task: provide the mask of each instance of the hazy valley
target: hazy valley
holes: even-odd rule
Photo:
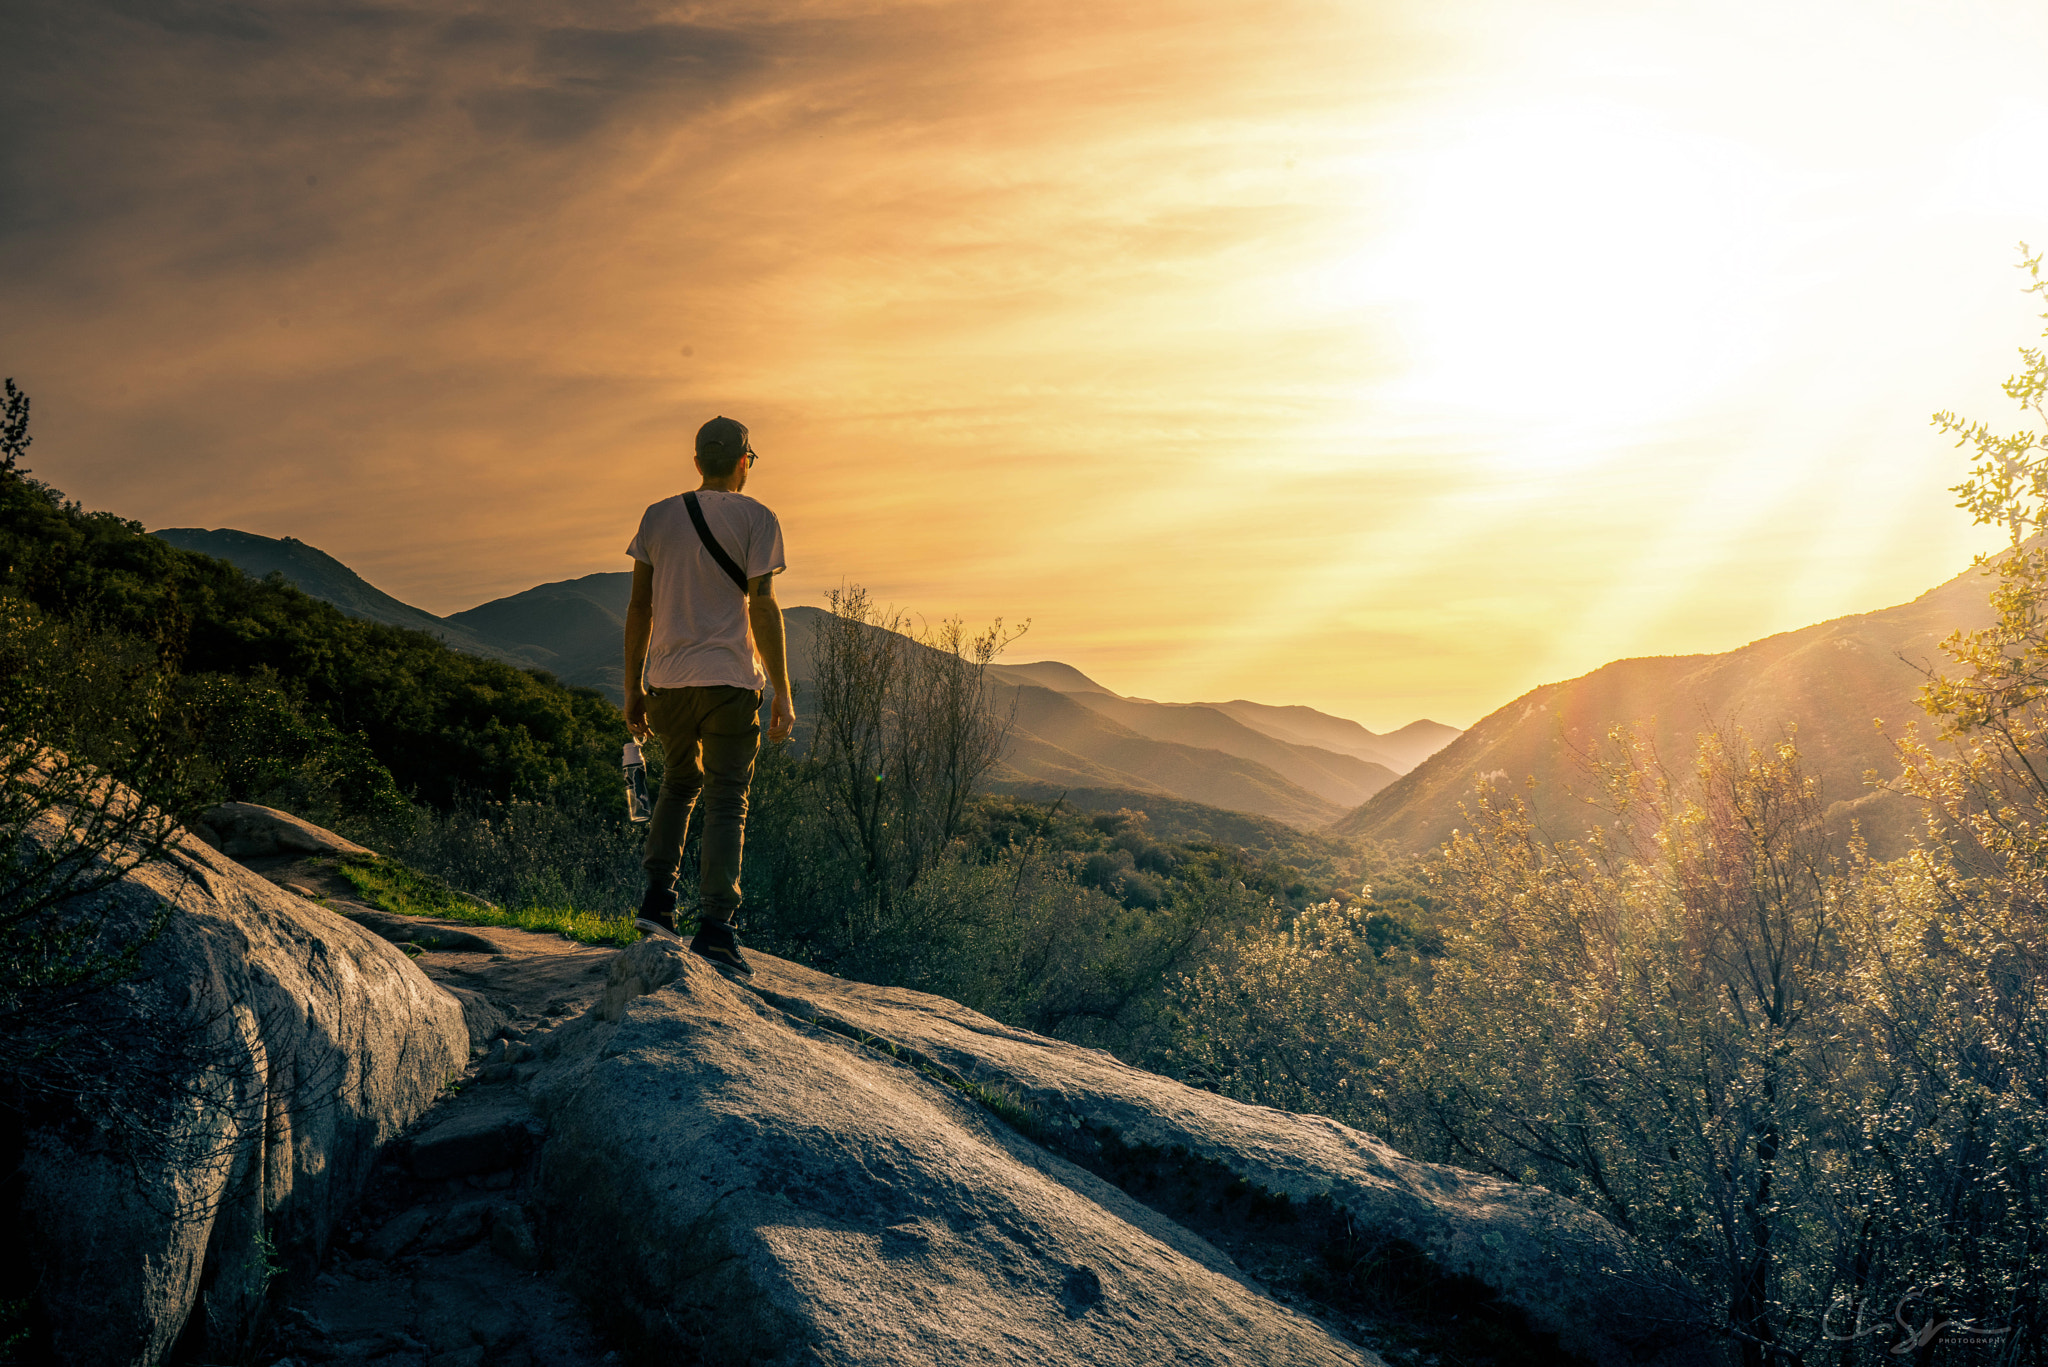
[[[1122,697],[1063,663],[1047,661],[993,666],[992,706],[1017,718],[1012,745],[988,789],[1049,798],[1068,791],[1079,806],[1115,809],[1136,795],[1164,797],[1275,819],[1304,830],[1327,826],[1367,800],[1459,734],[1454,728],[1420,720],[1382,737],[1354,722],[1310,709],[1245,702],[1178,704]],[[439,619],[377,590],[333,557],[295,540],[265,538],[233,530],[167,529],[153,534],[175,546],[223,558],[258,578],[272,572],[353,616],[429,633],[457,649],[551,672],[564,683],[596,689],[621,702],[621,644],[631,575],[623,571],[540,585]],[[800,741],[811,674],[812,644],[822,609],[800,606],[786,609],[792,680],[798,690]]]
[[[1880,858],[1902,853],[1925,821],[1922,806],[1867,783],[1870,773],[1889,779],[1898,767],[1893,742],[1924,716],[1916,700],[1944,637],[1989,621],[1986,577],[1973,568],[1906,604],[1820,623],[1719,654],[1621,659],[1576,679],[1542,685],[1484,717],[1466,733],[1425,719],[1384,735],[1307,707],[1250,702],[1168,703],[1122,696],[1062,662],[999,663],[991,669],[993,707],[1016,716],[1012,744],[985,789],[1105,811],[1161,797],[1277,820],[1301,830],[1374,840],[1417,854],[1437,847],[1462,825],[1482,781],[1527,798],[1542,829],[1559,839],[1576,838],[1598,819],[1589,769],[1616,726],[1644,729],[1668,764],[1686,766],[1697,731],[1732,724],[1763,740],[1793,733],[1831,819],[1844,830],[1852,819]],[[535,587],[440,619],[378,591],[338,561],[302,543],[227,530],[168,529],[154,534],[173,544],[229,560],[255,576],[274,572],[352,615],[431,633],[455,648],[538,669],[620,700],[619,643],[631,575],[607,572]],[[803,703],[811,681],[811,646],[822,609],[787,609],[793,680]]]

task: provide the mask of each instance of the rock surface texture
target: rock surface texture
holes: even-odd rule
[[[245,802],[226,802],[208,809],[198,820],[194,832],[200,839],[235,860],[285,855],[342,854],[368,855],[372,851],[282,810]]]
[[[326,1261],[314,1276],[295,1276],[270,1345],[253,1361],[278,1367],[370,1359],[382,1367],[598,1367],[622,1360],[596,1332],[552,1259],[535,1178],[545,1127],[528,1098],[537,1045],[599,998],[616,951],[508,928],[478,927],[491,953],[459,948],[425,951],[416,962],[431,978],[498,1022],[473,1048],[472,1070],[400,1139],[384,1149],[356,1217],[331,1242]],[[270,875],[316,891],[346,891],[346,884],[304,864]]]
[[[845,1037],[792,1018],[669,941],[647,941],[620,954],[599,1010],[554,1033],[536,1087],[551,1128],[542,1168],[557,1256],[597,1277],[626,1322],[612,1326],[648,1356],[717,1362],[907,1364],[1366,1363],[1375,1359],[1260,1294],[1213,1248],[1101,1180],[1045,1152],[957,1093]]]
[[[1704,1350],[1665,1337],[1624,1238],[1588,1211],[1546,1193],[1408,1159],[1344,1125],[1229,1101],[917,992],[849,983],[758,953],[744,982],[660,938],[619,952],[520,931],[396,917],[359,904],[318,827],[263,838],[223,825],[261,877],[196,840],[98,894],[92,911],[118,934],[176,909],[136,978],[109,996],[100,1029],[137,1088],[124,1124],[48,1124],[26,1135],[16,1179],[38,1306],[55,1360],[84,1364],[224,1361],[307,1364],[369,1358],[393,1367],[586,1367],[625,1360],[878,1367],[884,1364],[1343,1364],[1516,1363],[1521,1367],[1696,1367]],[[1434,1319],[1402,1319],[1401,1302],[1430,1302]]]
[[[125,1119],[92,1114],[27,1132],[18,1182],[27,1255],[41,1272],[33,1293],[56,1360],[71,1364],[155,1363],[176,1343],[204,1361],[235,1361],[248,1351],[269,1282],[285,1267],[314,1261],[360,1194],[377,1150],[423,1113],[467,1063],[471,1043],[462,1008],[391,944],[328,910],[277,887],[192,838],[170,863],[145,865],[100,892],[86,911],[117,936],[148,924],[166,902],[173,909],[163,932],[143,953],[141,972],[98,1003],[97,1034],[118,1044],[112,1057],[127,1086]],[[30,839],[63,843],[66,833],[53,815],[31,829]]]
[[[531,1090],[550,1126],[540,1166],[555,1253],[617,1311],[613,1331],[656,1356],[783,1363],[1363,1363],[1376,1356],[1278,1300],[1153,1196],[1129,1170],[1138,1161],[1297,1225],[1344,1220],[1433,1259],[1444,1277],[1482,1281],[1575,1356],[1620,1365],[1648,1346],[1615,1338],[1617,1298],[1601,1269],[1624,1259],[1624,1240],[1590,1213],[1545,1194],[1406,1159],[1334,1122],[1241,1105],[1120,1064],[1108,1055],[1028,1034],[931,995],[851,984],[758,954],[751,983],[740,984],[670,942],[646,941],[619,954],[597,1008],[549,1036]]]
[[[1324,1226],[1371,1249],[1419,1254],[1437,1276],[1477,1283],[1572,1355],[1608,1367],[1655,1358],[1686,1362],[1697,1348],[1668,1338],[1669,1311],[1648,1286],[1633,1244],[1605,1219],[1544,1189],[1492,1179],[1462,1169],[1409,1159],[1371,1136],[1329,1119],[1239,1103],[1121,1063],[1111,1055],[1013,1029],[941,997],[848,982],[765,956],[751,956],[757,967],[749,989],[790,1019],[813,1022],[842,1036],[880,1040],[901,1057],[1015,1103],[1042,1144],[1162,1204],[1183,1209],[1203,1204],[1204,1191],[1241,1183],[1249,1222]]]

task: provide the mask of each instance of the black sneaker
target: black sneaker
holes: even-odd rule
[[[700,919],[696,933],[689,946],[691,951],[721,967],[730,969],[744,975],[750,975],[752,970],[739,952],[737,936],[730,924]]]
[[[676,895],[673,891],[656,885],[649,885],[636,917],[636,926],[645,932],[679,939],[675,916]]]

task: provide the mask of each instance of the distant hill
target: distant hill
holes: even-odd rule
[[[1089,692],[1115,696],[1112,691],[1097,683],[1072,666],[1054,660],[1024,664],[1002,664],[994,666],[992,672],[1003,681],[1021,685],[1034,685],[1068,693]]]
[[[1374,734],[1355,721],[1326,714],[1304,706],[1276,706],[1241,700],[1208,705],[1271,737],[1296,744],[1310,745],[1385,766],[1397,774],[1404,774],[1460,736],[1459,729],[1429,720],[1419,720],[1390,733]]]
[[[1302,707],[1274,707],[1246,702],[1218,705],[1160,703],[1120,697],[1074,668],[1055,660],[992,667],[996,706],[1016,706],[1017,729],[1006,761],[986,786],[996,791],[1087,790],[1160,803],[1171,800],[1276,820],[1302,831],[1328,825],[1394,780],[1451,729],[1422,721],[1389,736],[1376,736],[1356,723]],[[439,619],[375,589],[338,561],[301,542],[236,532],[170,529],[159,538],[224,559],[257,576],[276,570],[306,592],[357,616],[429,632],[458,649],[547,670],[564,683],[597,688],[617,702],[623,700],[621,646],[631,573],[607,572],[537,586]],[[812,645],[823,610],[799,605],[785,610],[792,681],[796,686],[801,744],[812,678]]]
[[[538,678],[488,651],[451,650],[403,605],[375,593],[332,560],[296,543],[274,543],[268,573],[259,578],[227,560],[143,532],[126,519],[86,511],[37,481],[0,478],[0,587],[58,621],[89,618],[80,656],[145,644],[168,668],[204,686],[167,695],[162,720],[200,764],[190,799],[207,792],[272,805],[279,801],[378,822],[398,815],[403,798],[443,807],[476,797],[523,801],[553,793],[616,801],[623,720],[601,696]],[[322,579],[326,591],[355,598],[355,614],[308,594],[287,580],[284,570]],[[186,528],[184,539],[235,540]]]
[[[1014,689],[998,684],[993,702],[1001,710],[1016,702],[1016,730],[1006,760],[986,786],[995,791],[1020,791],[1045,784],[1158,793],[1210,806],[1269,817],[1302,829],[1321,827],[1342,816],[1343,808],[1297,785],[1267,765],[1215,749],[1147,736],[1086,706],[1092,695],[1062,693],[1029,685]]]
[[[1047,785],[1169,795],[1213,807],[1260,815],[1302,828],[1326,824],[1396,779],[1394,770],[1342,753],[1276,740],[1204,705],[1164,704],[1119,697],[1071,667],[1054,661],[1020,666],[999,665],[990,670],[999,708],[1017,704],[1017,729],[1008,757],[989,785],[993,790],[1025,793]],[[798,606],[785,611],[793,679],[801,698],[811,678],[812,641],[823,610]]]
[[[598,688],[617,702],[623,702],[623,625],[631,591],[631,571],[595,573],[576,579],[540,585],[451,615],[446,621],[488,639],[523,642],[546,651],[547,666],[566,683]]]
[[[1015,706],[1016,725],[1005,761],[983,786],[992,791],[1025,794],[1072,789],[1108,790],[1124,794],[1128,805],[1145,806],[1143,799],[1172,798],[1280,821],[1301,830],[1321,826],[1339,818],[1349,803],[1324,797],[1257,758],[1131,725],[1098,709],[1117,708],[1125,702],[1070,667],[1051,661],[1021,667],[997,666],[991,670],[992,702],[1001,711]],[[820,609],[800,605],[784,610],[792,677],[798,695],[800,731],[812,674],[813,645],[818,625],[829,615]],[[1237,727],[1252,744],[1265,743],[1299,771],[1314,772],[1314,761]],[[1169,713],[1172,706],[1137,702],[1123,711]],[[1342,769],[1350,757],[1326,753],[1320,757],[1325,766]],[[1039,685],[1042,678],[1076,686],[1071,692]]]
[[[1354,807],[1394,782],[1400,774],[1387,765],[1306,743],[1280,739],[1245,724],[1223,710],[1203,704],[1163,704],[1123,698],[1107,693],[1078,692],[1065,695],[1092,711],[1152,740],[1213,750],[1262,765],[1297,786],[1341,808]]]
[[[547,657],[514,637],[504,638],[468,629],[409,605],[375,588],[337,559],[294,538],[270,538],[231,529],[168,528],[151,534],[169,545],[227,561],[256,579],[276,572],[307,595],[332,604],[351,617],[429,633],[455,649],[528,667],[546,667]]]
[[[1899,767],[1890,743],[1872,724],[1881,719],[1892,737],[1926,718],[1915,702],[1923,678],[1914,665],[1944,663],[1938,643],[1954,630],[1988,624],[1990,580],[1974,568],[1906,604],[1777,635],[1722,654],[1643,658],[1616,661],[1580,678],[1539,687],[1497,711],[1330,828],[1332,835],[1364,836],[1416,851],[1435,847],[1468,822],[1459,812],[1489,775],[1498,789],[1527,796],[1542,827],[1557,839],[1583,835],[1595,815],[1581,796],[1588,788],[1578,756],[1598,751],[1606,732],[1616,724],[1645,723],[1666,763],[1679,768],[1690,762],[1695,734],[1711,722],[1740,723],[1759,741],[1773,739],[1796,723],[1798,747],[1836,826],[1856,819],[1878,858],[1903,852],[1923,817],[1911,801],[1866,787],[1867,770],[1890,776]]]

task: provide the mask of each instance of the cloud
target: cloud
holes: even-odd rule
[[[1750,466],[1854,446],[1763,403],[1653,449],[1664,487],[1638,489],[1615,435],[1473,418],[1474,375],[1519,374],[1495,297],[1546,306],[1543,253],[1490,247],[1519,226],[1476,185],[1430,240],[1466,307],[1431,405],[1390,401],[1390,385],[1435,348],[1424,299],[1390,298],[1370,269],[1430,168],[1496,164],[1440,158],[1448,108],[1514,122],[1542,64],[1501,74],[1532,22],[1480,62],[1508,7],[1181,0],[1171,6],[863,0],[428,3],[423,0],[16,0],[0,55],[0,365],[36,395],[39,470],[77,498],[146,520],[300,536],[420,605],[444,612],[544,580],[614,567],[638,509],[684,477],[688,433],[714,411],[743,416],[765,452],[758,485],[790,530],[793,585],[817,592],[849,577],[923,611],[1036,617],[1035,650],[1081,646],[1125,671],[1114,684],[1156,694],[1256,695],[1259,670],[1343,680],[1324,690],[1455,698],[1456,721],[1543,660],[1576,671],[1636,647],[1575,612],[1666,518],[1707,517],[1708,470],[1734,431],[1771,433]],[[1663,584],[1658,622],[1736,621],[1777,589],[1740,578],[1759,531],[1685,571],[1718,592]],[[1590,2],[1543,26],[1580,85],[1641,66],[1608,48]],[[1677,17],[1642,50],[1682,54]],[[1856,221],[1835,204],[1807,241]],[[1718,67],[1669,86],[1723,90]],[[1659,317],[1640,286],[1624,319]],[[1592,376],[1560,348],[1543,365]],[[1608,350],[1656,359],[1626,337]]]
[[[254,6],[236,3],[211,4],[198,0],[116,0],[107,9],[143,24],[153,26],[169,33],[198,35],[250,42],[271,40],[277,32]]]
[[[457,97],[483,136],[555,143],[588,139],[630,112],[640,117],[686,118],[743,88],[765,65],[766,55],[759,40],[742,33],[686,24],[664,24],[612,30],[570,27],[544,29],[526,37],[527,56],[516,68],[502,73],[501,83]]]

